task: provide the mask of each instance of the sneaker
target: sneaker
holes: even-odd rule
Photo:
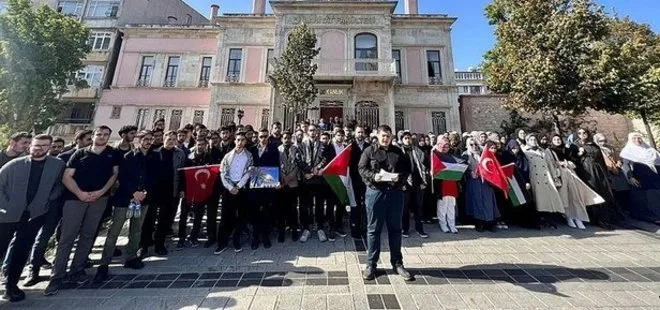
[[[409,238],[409,234],[406,230],[405,232],[402,232],[402,237],[407,238]]]
[[[179,251],[183,250],[186,246],[186,245],[184,241],[179,241],[176,246],[175,250],[178,251]]]
[[[215,244],[217,242],[213,239],[211,239],[207,240],[204,244],[204,248],[209,248]]]
[[[93,280],[94,283],[101,283],[105,281],[108,277],[109,270],[108,265],[100,265],[97,270],[97,272]]]
[[[318,238],[320,242],[326,242],[328,239],[324,231],[320,229],[317,232]]]
[[[143,268],[144,267],[144,263],[138,258],[136,258],[125,262],[124,264],[124,268],[126,268],[138,270]]]
[[[343,230],[344,229],[340,227],[335,229],[336,234],[343,238],[347,236],[347,233]]]
[[[197,239],[190,239],[190,245],[192,248],[196,248],[199,247],[200,243]]]
[[[86,283],[89,279],[87,275],[84,270],[81,270],[69,276],[69,281],[75,283],[80,284],[78,285]]]
[[[292,241],[296,242],[297,241],[299,240],[299,231],[295,229],[293,229],[292,232]]]
[[[51,296],[57,294],[59,290],[62,285],[62,279],[51,279],[48,285],[44,291],[44,296]]]
[[[328,239],[329,241],[334,242],[336,239],[336,234],[334,230],[330,230],[328,235]]]
[[[457,228],[455,227],[450,227],[450,232],[454,234],[457,234],[458,232]]]
[[[441,231],[445,233],[449,233],[450,231],[450,230],[447,226],[447,224],[440,224]]]
[[[21,301],[25,299],[25,293],[16,286],[14,286],[6,288],[5,292],[3,295],[3,299],[7,300],[10,302],[17,302]]]
[[[33,286],[37,284],[41,281],[41,279],[39,275],[39,267],[32,267],[29,272],[23,283],[24,288],[25,287],[29,287]]]
[[[363,272],[362,276],[364,280],[366,280],[370,281],[375,279],[376,272],[376,268],[373,266],[367,266]]]
[[[227,248],[226,246],[218,246],[214,251],[214,255],[219,255],[224,252]]]
[[[235,253],[239,253],[243,251],[242,247],[240,245],[239,247],[235,247],[234,251]]]
[[[40,264],[40,267],[44,269],[52,269],[53,266],[52,263],[51,263],[44,258],[42,257]]]
[[[581,220],[575,220],[575,225],[576,223],[577,228],[582,230],[586,229],[586,228]]]
[[[301,237],[300,238],[300,242],[303,243],[307,242],[309,238],[311,235],[310,231],[307,229],[306,228],[303,232]]]
[[[394,267],[394,271],[398,274],[406,281],[412,281],[414,280],[414,276],[409,272],[401,265]]]
[[[418,234],[420,238],[424,238],[424,239],[429,237],[430,236],[423,231],[419,232],[418,233]]]
[[[139,249],[138,248],[137,256],[138,258],[143,259],[147,257],[149,253],[148,254],[148,249],[147,247],[143,247]]]

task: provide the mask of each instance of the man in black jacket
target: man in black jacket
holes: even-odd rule
[[[359,172],[368,189],[365,195],[368,227],[367,238],[368,248],[367,265],[363,275],[364,279],[372,281],[375,277],[377,264],[380,254],[380,239],[383,226],[387,225],[391,262],[394,271],[400,275],[407,281],[415,279],[404,267],[401,249],[401,242],[403,202],[404,198],[403,189],[411,171],[410,161],[400,148],[392,145],[392,132],[390,126],[382,125],[377,129],[378,144],[368,147],[363,153],[359,163]]]
[[[319,175],[319,171],[325,167],[326,163],[325,158],[323,154],[325,146],[319,140],[319,135],[317,125],[308,125],[308,136],[299,144],[299,151],[301,168],[303,175],[300,196],[300,212],[301,224],[303,231],[299,241],[305,243],[311,235],[310,230],[312,222],[312,210],[321,210],[324,206],[324,179]],[[322,230],[318,230],[318,235],[321,242],[327,241],[327,238]],[[317,213],[317,224],[322,218]]]
[[[324,216],[326,221],[328,222],[329,230],[328,239],[331,241],[335,241],[335,235],[337,234],[344,238],[346,235],[343,228],[343,217],[346,212],[346,206],[340,201],[335,193],[326,181],[325,196],[327,203]],[[330,163],[335,157],[345,149],[344,142],[345,135],[343,129],[336,129],[332,140],[325,149],[324,155],[326,163]]]
[[[351,230],[351,236],[357,239],[361,239],[362,235],[366,234],[366,226],[365,205],[364,200],[366,187],[359,173],[358,164],[363,152],[370,144],[366,141],[366,137],[364,128],[360,126],[355,128],[354,134],[354,138],[351,144],[352,146],[349,170],[357,206],[351,208],[350,220]]]
[[[402,234],[404,238],[409,238],[410,212],[414,212],[415,229],[421,238],[428,238],[428,235],[424,232],[422,220],[423,214],[423,201],[424,191],[427,185],[428,171],[424,163],[426,161],[424,152],[415,145],[410,132],[407,131],[402,134],[402,149],[407,157],[411,164],[411,173],[407,179],[403,189],[405,194],[404,201],[403,217],[402,226]]]
[[[271,248],[270,234],[272,219],[270,217],[275,197],[275,189],[269,188],[255,189],[248,190],[252,193],[248,197],[250,210],[249,213],[249,219],[253,229],[253,234],[251,246],[253,250],[257,249],[261,240],[265,248]],[[252,154],[254,167],[271,167],[280,168],[280,163],[279,152],[276,145],[269,142],[269,134],[268,129],[263,128],[258,133],[258,143],[249,150]]]
[[[151,131],[142,131],[135,136],[139,142],[139,147],[126,153],[120,165],[118,179],[119,186],[113,198],[114,208],[112,222],[107,234],[100,263],[94,281],[98,283],[103,282],[108,276],[108,266],[112,259],[118,237],[126,220],[129,220],[129,241],[124,251],[125,260],[124,268],[140,269],[145,266],[137,254],[141,237],[142,224],[147,213],[151,202],[156,194],[155,187],[160,171],[160,154],[151,150],[153,135]],[[141,210],[139,215],[133,212],[127,213],[130,204],[140,205]]]

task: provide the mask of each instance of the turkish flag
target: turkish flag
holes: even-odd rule
[[[206,166],[197,166],[184,168],[185,182],[186,186],[185,197],[188,203],[197,203],[206,202],[210,197],[213,191],[216,182],[220,173],[220,165],[210,165]]]
[[[477,173],[481,176],[482,180],[486,181],[495,187],[501,189],[504,193],[506,198],[507,196],[508,198],[509,186],[506,176],[501,166],[494,153],[487,150],[487,149],[483,151],[477,170]]]

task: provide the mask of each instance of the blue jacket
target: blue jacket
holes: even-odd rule
[[[138,148],[125,154],[124,159],[120,164],[118,178],[119,186],[115,194],[113,201],[116,207],[127,207],[136,191],[147,191],[147,197],[142,204],[147,204],[155,194],[156,181],[158,180],[161,166],[160,161],[160,154],[151,150],[144,154]]]

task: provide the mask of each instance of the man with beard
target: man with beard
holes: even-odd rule
[[[230,151],[234,148],[234,144],[230,127],[226,126],[222,127],[219,134],[220,134],[220,142],[218,146],[218,148],[220,151],[221,159]]]
[[[268,144],[272,144],[276,147],[277,147],[282,144],[282,124],[279,122],[274,122],[272,126],[270,138],[269,136],[268,140]]]
[[[405,154],[410,161],[412,169],[404,187],[404,203],[402,225],[402,236],[408,239],[409,235],[410,215],[411,210],[414,214],[415,229],[421,238],[429,238],[424,230],[422,221],[423,213],[423,198],[427,183],[428,173],[427,175],[426,156],[422,150],[415,146],[410,132],[405,132],[402,137],[402,148]]]
[[[251,247],[254,251],[258,248],[261,241],[266,249],[271,248],[270,233],[272,220],[270,216],[275,196],[275,189],[269,188],[255,188],[250,190],[251,201],[247,204],[250,209],[251,207],[249,219],[253,229],[253,234]],[[268,130],[264,128],[258,132],[258,144],[249,150],[252,154],[253,162],[253,167],[280,167],[280,162],[279,153],[275,144],[269,143],[269,134]]]
[[[362,235],[366,232],[366,227],[365,204],[364,202],[366,187],[359,173],[358,164],[361,156],[363,152],[370,144],[365,140],[366,138],[364,127],[360,126],[355,128],[354,137],[354,141],[351,142],[352,148],[350,156],[349,173],[354,191],[356,202],[356,206],[351,208],[350,220],[351,230],[351,236],[356,239],[360,239]]]
[[[56,294],[59,290],[66,275],[67,263],[74,243],[78,238],[75,254],[70,269],[70,281],[81,284],[88,280],[84,270],[88,255],[93,244],[95,233],[107,204],[109,190],[114,184],[117,178],[120,161],[116,151],[107,145],[112,130],[106,126],[98,126],[93,133],[93,144],[89,147],[77,150],[72,156],[69,161],[63,177],[63,184],[69,190],[63,207],[62,224],[62,233],[58,247],[51,279],[43,295],[47,296]]]
[[[299,146],[302,142],[305,136],[305,134],[304,130],[300,129],[297,129],[295,132],[294,141],[294,145]]]
[[[156,195],[155,184],[160,172],[160,154],[151,150],[153,136],[151,131],[142,131],[136,135],[139,143],[139,147],[126,153],[120,165],[118,179],[119,187],[114,196],[115,207],[113,214],[112,223],[108,229],[99,266],[93,282],[100,283],[106,280],[108,276],[109,268],[119,235],[125,222],[129,219],[129,226],[128,243],[124,251],[125,259],[124,267],[132,269],[142,269],[144,264],[137,254],[141,236],[142,225],[145,216],[136,216],[127,214],[128,205],[136,204],[141,206],[141,214],[147,215],[152,201],[151,197]]]
[[[0,254],[4,258],[6,252],[6,275],[5,292],[3,298],[13,303],[25,299],[25,293],[18,288],[17,284],[22,271],[38,232],[46,220],[50,202],[57,200],[62,191],[61,179],[66,165],[54,157],[46,156],[52,143],[52,137],[48,135],[38,135],[31,142],[28,156],[18,159],[12,160],[0,169],[0,192],[2,192],[2,203],[0,207]],[[8,247],[13,237],[13,243]]]
[[[327,163],[323,154],[325,146],[318,138],[318,127],[310,124],[307,130],[308,136],[300,143],[299,148],[301,159],[301,168],[303,175],[303,180],[300,191],[300,213],[302,234],[299,242],[307,242],[311,234],[310,230],[312,222],[312,214],[313,210],[321,210],[324,206],[324,192],[323,190],[324,182],[323,178],[319,175],[319,170],[324,168]],[[326,241],[327,238],[322,230],[319,230],[318,235],[321,242]]]
[[[297,206],[300,171],[300,156],[298,148],[293,144],[291,132],[285,131],[282,137],[282,144],[278,148],[280,160],[281,178],[281,188],[277,193],[277,205],[279,208],[276,218],[276,224],[278,232],[278,242],[283,243],[285,239],[285,229],[288,224],[292,231],[292,241],[298,241],[299,235],[299,227]]]
[[[159,131],[157,130],[163,131],[165,127],[165,119],[163,118],[158,118],[153,124],[152,128],[152,132],[155,131]]]
[[[153,134],[153,141],[151,145],[151,150],[154,150],[159,148],[163,146],[163,139],[164,133],[162,129],[157,129],[152,132]]]
[[[186,139],[188,135],[188,131],[185,129],[179,129],[176,133],[176,141],[177,143],[176,147],[182,150],[187,158],[190,153],[190,149],[186,146]]]
[[[59,137],[55,137],[54,136],[52,145],[48,153],[49,156],[57,157],[60,153],[61,155],[63,148],[64,150],[65,141],[63,138]]]
[[[186,247],[186,230],[188,215],[192,209],[194,214],[193,227],[188,238],[191,247],[195,248],[199,246],[198,238],[201,227],[201,223],[204,212],[205,206],[209,206],[207,222],[207,228],[209,232],[209,238],[214,237],[215,227],[215,218],[217,215],[218,201],[214,202],[210,201],[202,202],[198,202],[191,204],[182,200],[178,234],[179,240],[176,247],[177,251]],[[196,144],[191,153],[186,161],[185,167],[190,167],[219,164],[214,159],[209,152],[209,147],[208,140],[204,139],[198,139]],[[185,183],[185,178],[180,179]],[[180,187],[185,189],[185,184]]]
[[[113,147],[118,151],[120,158],[123,158],[123,156],[134,148],[133,141],[136,135],[137,131],[137,126],[131,125],[125,125],[127,126],[122,126],[118,132],[120,136],[121,140],[116,142]]]
[[[31,136],[28,132],[20,132],[12,135],[8,146],[6,150],[0,153],[0,167],[4,166],[8,162],[14,159],[24,155],[30,144]]]
[[[337,234],[342,237],[346,236],[343,227],[343,218],[346,211],[346,205],[344,205],[339,200],[337,196],[333,191],[329,184],[326,181],[325,191],[326,205],[323,223],[327,220],[329,229],[328,240],[331,241],[335,241]],[[324,156],[327,163],[329,163],[339,154],[345,149],[344,142],[345,135],[342,129],[340,127],[335,133],[331,143],[325,148]],[[348,185],[347,185],[349,200],[349,205],[354,208],[355,205],[355,201],[352,190],[352,186],[347,181]],[[318,213],[320,211],[323,216],[323,210],[317,210]],[[323,229],[323,226],[319,226],[319,230]]]

